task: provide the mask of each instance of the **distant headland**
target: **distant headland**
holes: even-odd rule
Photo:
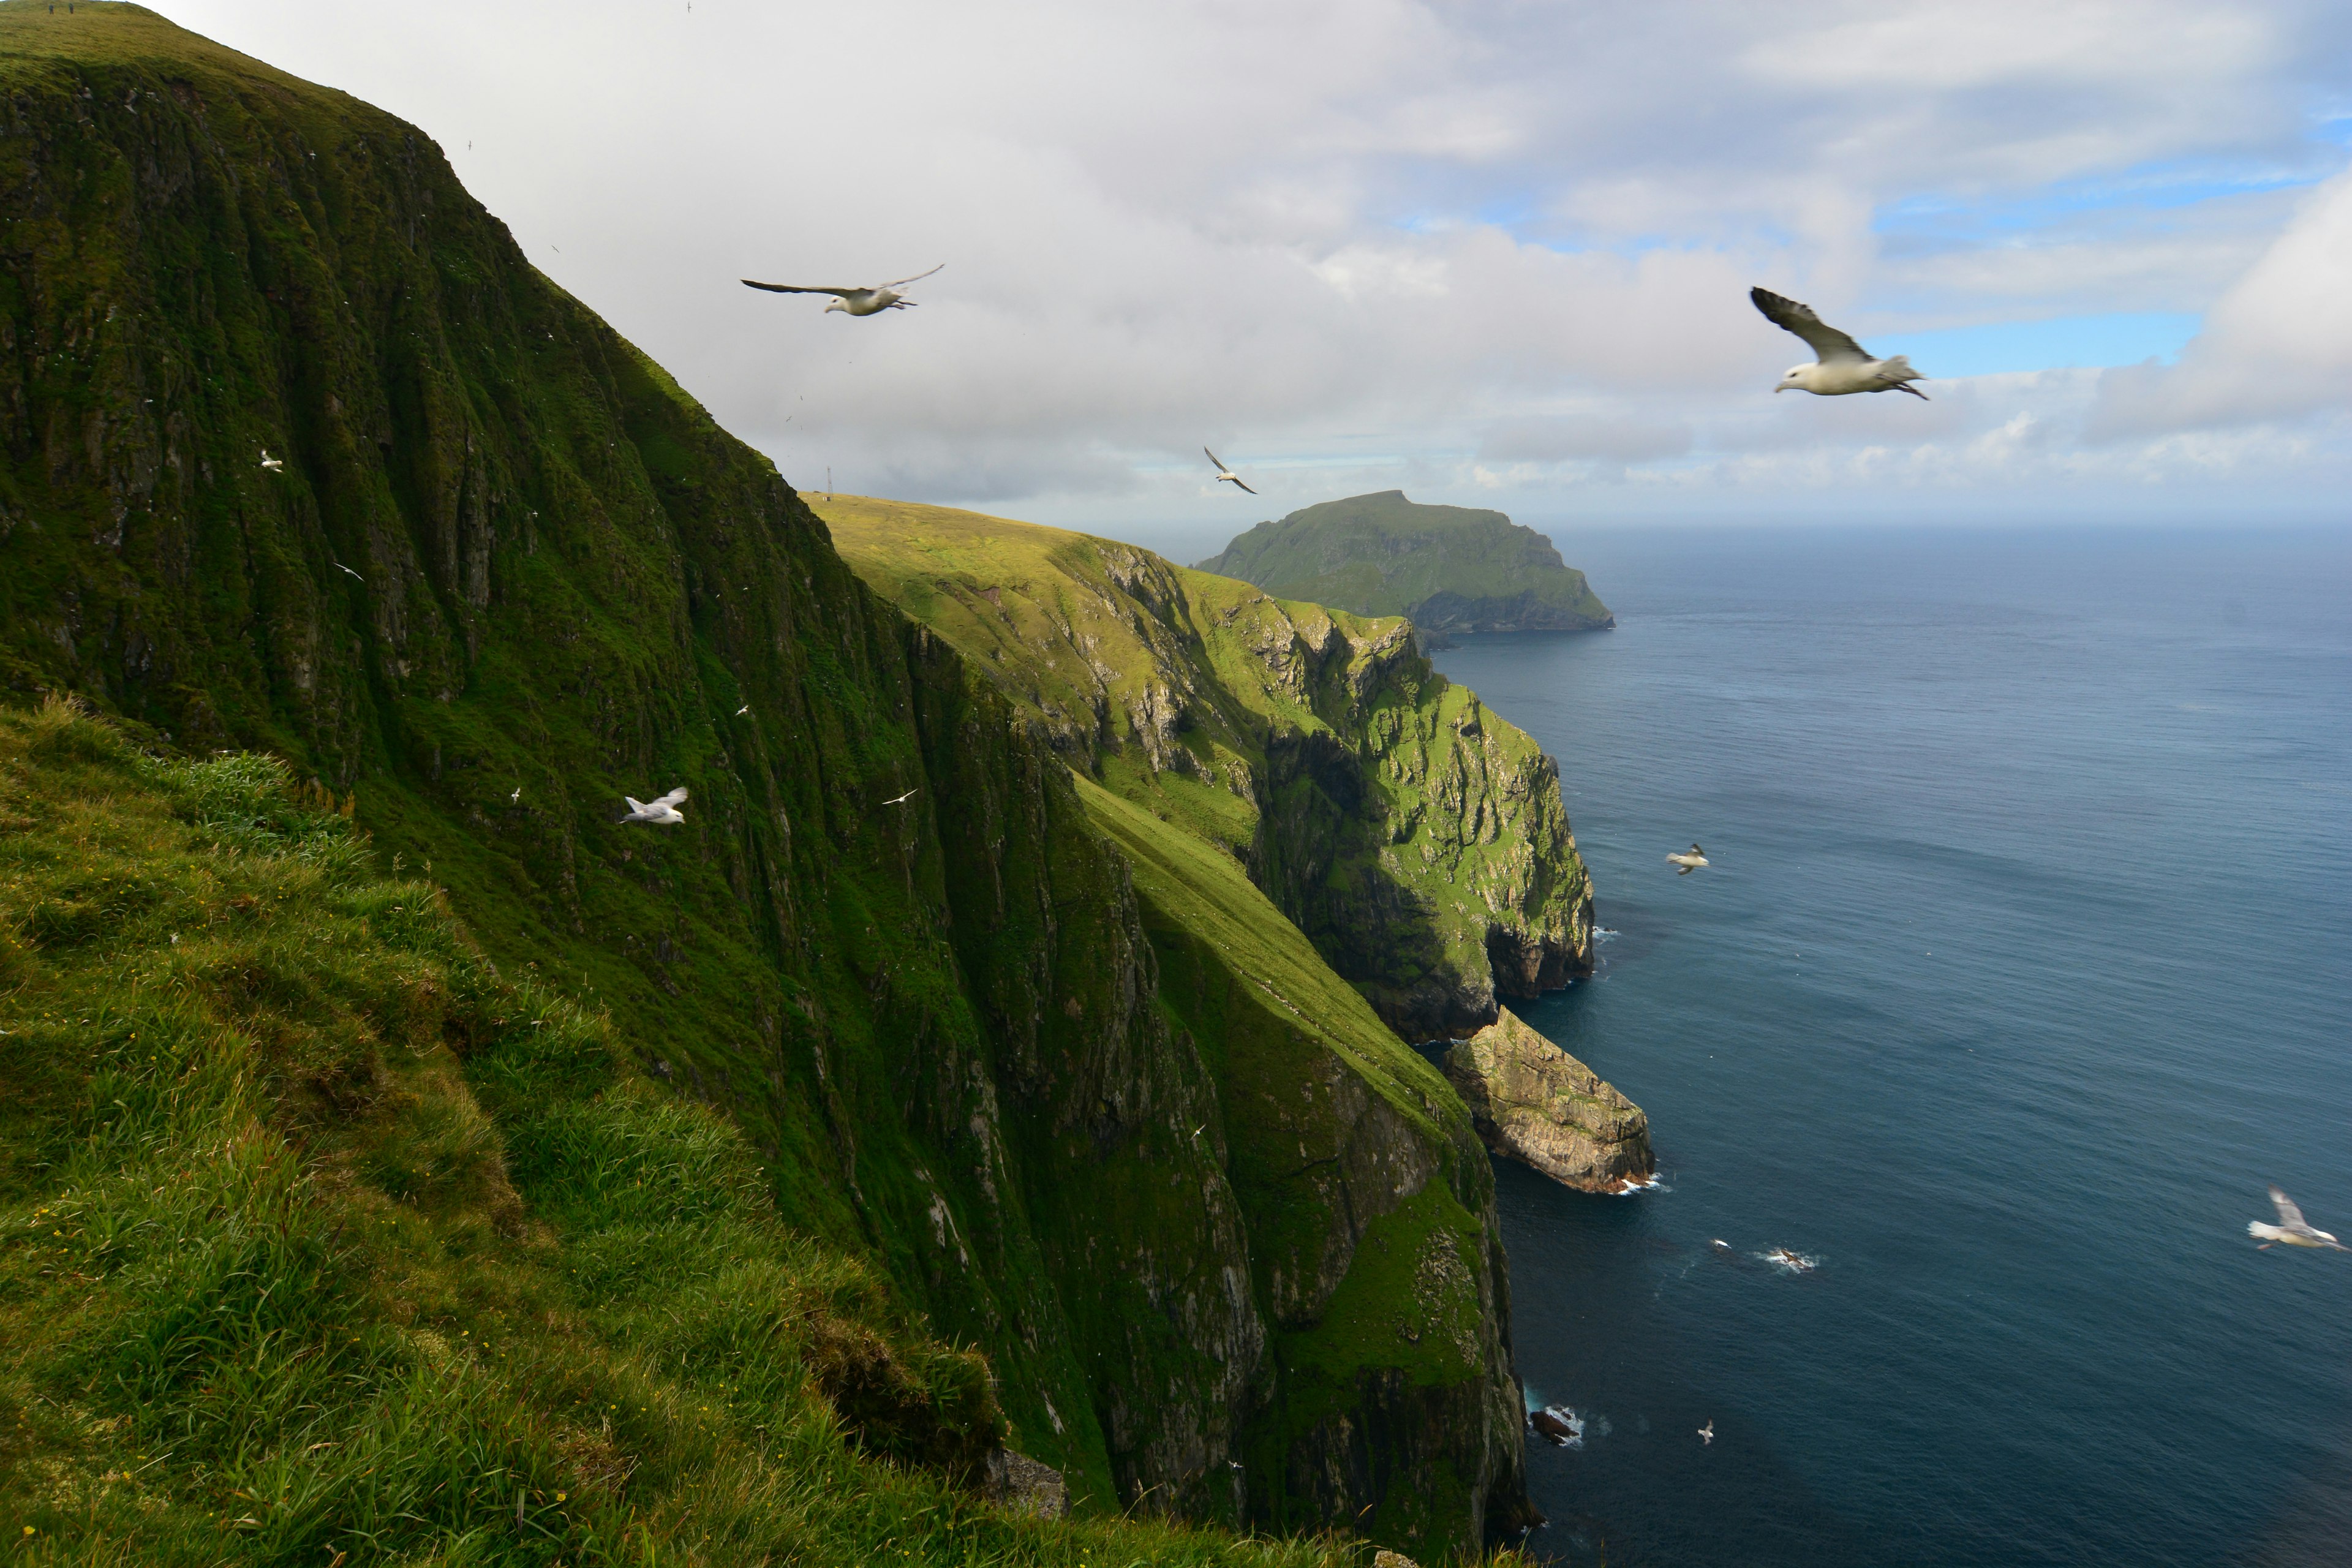
[[[1196,569],[1249,582],[1278,598],[1310,601],[1361,615],[1404,615],[1424,634],[1535,630],[1596,630],[1614,627],[1613,615],[1590,588],[1583,573],[1567,565],[1549,539],[1496,510],[1413,503],[1399,489],[1312,505],[1248,531]]]

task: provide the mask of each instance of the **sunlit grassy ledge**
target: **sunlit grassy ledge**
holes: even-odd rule
[[[845,558],[877,592],[953,643],[1068,762],[1115,793],[1234,856],[1331,964],[1409,1039],[1465,1035],[1496,1017],[1497,995],[1526,999],[1591,971],[1591,890],[1560,798],[1558,765],[1530,738],[1431,668],[1404,622],[1279,599],[1232,579],[1181,568],[1132,544],[954,509],[836,494],[812,500]]]

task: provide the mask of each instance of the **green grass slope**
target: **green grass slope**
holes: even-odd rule
[[[266,751],[369,834],[380,860],[436,888],[499,972],[606,1016],[637,1093],[720,1113],[757,1156],[760,1199],[783,1230],[870,1269],[911,1322],[984,1353],[1012,1441],[1064,1470],[1081,1508],[1162,1510],[1239,1523],[1272,1506],[1224,1460],[1264,1428],[1269,1329],[1244,1209],[1220,1152],[1188,1134],[1218,1113],[1218,1084],[1160,990],[1158,952],[1125,858],[1101,836],[1058,756],[948,643],[867,591],[782,478],[604,322],[535,271],[414,126],[198,39],[134,5],[78,5],[71,17],[18,0],[0,5],[0,174],[11,221],[0,258],[0,689],[76,691],[157,752]],[[1475,1546],[1479,1504],[1427,1510],[1422,1466],[1363,1426],[1374,1462],[1280,1510],[1286,1528],[1357,1521],[1387,1543],[1434,1551]],[[1486,1513],[1509,1512],[1517,1479],[1475,1422],[1431,1439],[1457,1476],[1494,1475]],[[691,788],[684,827],[622,830],[608,820],[619,795]],[[651,1267],[670,1238],[651,1222],[600,1253],[610,1268]],[[243,1222],[216,1207],[189,1227],[192,1247],[226,1246]],[[1433,1159],[1412,1130],[1379,1159]],[[1339,1290],[1394,1292],[1348,1274]]]
[[[1231,579],[1183,569],[1134,545],[952,509],[833,495],[813,502],[846,561],[878,592],[954,644],[1067,760],[1113,791],[1229,852],[1391,1025],[1413,1039],[1468,1032],[1494,1017],[1496,994],[1525,998],[1591,970],[1590,888],[1559,796],[1556,766],[1530,739],[1432,670],[1402,624],[1278,600]]]
[[[1428,632],[1599,629],[1614,623],[1579,570],[1567,567],[1549,541],[1496,510],[1412,503],[1401,491],[1385,491],[1309,506],[1236,537],[1219,556],[1199,563],[1200,570],[1247,581],[1279,597],[1307,600],[1367,615],[1403,615]]]
[[[646,1079],[606,1018],[492,967],[429,883],[377,876],[366,846],[275,760],[238,753],[197,763],[152,762],[110,729],[56,702],[31,715],[0,711],[0,1525],[13,1562],[90,1563],[1061,1564],[1137,1562],[1301,1568],[1356,1561],[1336,1542],[1282,1543],[1116,1517],[1047,1522],[1003,1511],[970,1489],[975,1463],[1005,1432],[982,1358],[937,1342],[869,1265],[784,1226],[751,1149],[732,1123]]]

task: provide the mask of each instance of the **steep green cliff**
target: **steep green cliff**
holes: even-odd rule
[[[1527,998],[1591,971],[1591,890],[1559,796],[1556,764],[1529,738],[1430,669],[1405,625],[1277,600],[1231,580],[1178,567],[1134,545],[950,509],[836,495],[814,502],[849,563],[873,586],[949,640],[1018,706],[1057,752],[1113,791],[1231,853],[1339,972],[1408,1039],[1466,1034],[1496,1017],[1496,995]]]
[[[1599,629],[1613,626],[1613,617],[1578,571],[1565,565],[1551,542],[1498,511],[1413,503],[1401,491],[1385,491],[1309,506],[1239,535],[1219,556],[1199,563],[1199,570],[1244,580],[1283,598],[1307,600],[1366,615],[1403,615],[1426,632]]]
[[[1056,752],[944,641],[871,595],[766,460],[729,437],[663,373],[534,269],[415,128],[117,5],[58,13],[18,0],[0,7],[0,681],[16,694],[77,690],[156,748],[267,750],[349,808],[382,858],[440,888],[500,974],[581,1000],[656,1083],[722,1110],[755,1148],[775,1224],[875,1264],[909,1321],[987,1353],[1011,1440],[1065,1469],[1082,1509],[1132,1505],[1288,1529],[1342,1522],[1409,1550],[1466,1549],[1521,1508],[1518,1429],[1493,1418],[1509,1376],[1491,1203],[1467,1118],[1441,1085],[1408,1117],[1346,1050],[1281,1041],[1255,985],[1162,973],[1171,917]],[[1294,1101],[1280,1131],[1349,1151],[1350,1186],[1307,1201],[1255,1174],[1280,1163],[1224,1100],[1230,1084],[1263,1080]],[[1318,1331],[1412,1310],[1444,1318],[1462,1355],[1435,1359],[1403,1334]],[[614,826],[619,796],[691,788],[680,829]]]

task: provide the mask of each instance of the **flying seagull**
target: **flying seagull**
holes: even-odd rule
[[[2352,1251],[2329,1233],[2315,1229],[2305,1221],[2298,1206],[2275,1184],[2267,1189],[2279,1215],[2279,1225],[2271,1225],[2257,1221],[2248,1223],[2250,1235],[2263,1238],[2260,1250],[2279,1243],[2294,1247]]]
[[[1695,842],[1687,853],[1669,853],[1665,858],[1667,861],[1679,867],[1677,876],[1685,876],[1694,870],[1710,864],[1699,845]]]
[[[338,569],[352,576],[364,584],[364,579],[353,570],[339,562],[334,563]]]
[[[748,702],[736,710],[735,716],[740,717],[748,714],[750,708]]]
[[[896,805],[901,804],[911,797],[919,790],[911,789],[899,796],[889,799],[883,802],[883,805]]]
[[[1711,1418],[1705,1426],[1697,1430],[1697,1434],[1702,1437],[1703,1445],[1710,1445],[1715,1436]]]
[[[680,826],[686,820],[677,807],[688,799],[688,788],[681,786],[651,802],[640,802],[634,797],[623,796],[630,810],[618,820],[621,824],[642,823],[658,826]]]
[[[874,287],[795,286],[740,279],[746,286],[758,289],[783,293],[826,293],[838,297],[824,308],[827,313],[839,310],[857,318],[889,310],[908,308],[916,302],[905,299],[897,291],[901,286],[930,276],[942,268],[944,263],[925,272]]]
[[[1241,490],[1255,495],[1258,493],[1238,478],[1227,466],[1204,446],[1204,454],[1217,469],[1216,482],[1232,482]]]
[[[265,447],[261,450],[260,466],[266,470],[274,472],[282,471],[283,465],[282,460],[269,456]]]
[[[1926,377],[1913,369],[1904,355],[1876,360],[1851,336],[1822,322],[1811,307],[1759,288],[1751,288],[1750,300],[1769,321],[1802,339],[1818,355],[1818,363],[1792,367],[1775,388],[1775,392],[1795,388],[1824,396],[1898,390],[1927,401],[1927,395],[1907,383]]]
[[[519,804],[523,788],[519,784],[510,796],[510,803]]]

